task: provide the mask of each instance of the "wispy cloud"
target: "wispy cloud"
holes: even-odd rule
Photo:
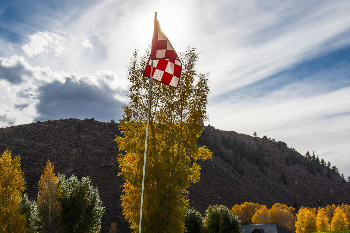
[[[175,1],[146,0],[118,1],[113,0],[91,1],[74,0],[57,5],[40,1],[34,9],[35,15],[23,9],[22,20],[16,24],[14,17],[7,23],[0,23],[7,35],[0,38],[1,57],[0,70],[0,87],[4,94],[0,99],[0,104],[7,110],[0,113],[0,124],[7,125],[37,120],[72,117],[92,117],[103,120],[118,119],[127,89],[126,67],[134,50],[145,51],[151,42],[154,11],[157,11],[161,26],[178,52],[185,51],[188,46],[195,46],[200,53],[198,72],[210,72],[209,123],[220,129],[236,131],[242,133],[251,134],[255,131],[261,136],[266,135],[285,142],[303,153],[314,150],[322,157],[335,163],[344,173],[350,166],[350,161],[340,163],[342,155],[350,153],[348,143],[350,139],[349,116],[350,57],[346,54],[350,52],[350,3],[346,0],[333,2],[325,1],[260,1],[256,0],[236,1],[183,0]]]

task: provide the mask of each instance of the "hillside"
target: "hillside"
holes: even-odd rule
[[[202,162],[202,169],[201,180],[190,188],[190,204],[200,210],[203,214],[208,205],[223,204],[230,208],[245,201],[251,201],[270,206],[277,202],[283,203],[291,206],[307,206],[314,207],[337,203],[350,203],[350,185],[334,171],[322,165],[312,157],[306,158],[294,150],[287,147],[285,143],[272,140],[265,137],[261,138],[220,130],[207,126],[204,130],[198,144],[205,144],[214,152],[212,160]],[[29,197],[33,200],[37,197],[37,183],[48,159],[55,165],[55,171],[66,175],[89,176],[98,189],[106,210],[102,220],[102,232],[109,232],[110,224],[116,222],[118,233],[130,231],[123,217],[120,198],[122,191],[121,186],[123,182],[122,178],[117,176],[118,170],[118,164],[116,157],[118,146],[113,140],[119,133],[117,124],[113,123],[98,122],[93,119],[80,120],[76,119],[40,122],[0,129],[0,149],[2,153],[7,147],[16,155],[20,154],[22,159],[22,169],[25,175]]]

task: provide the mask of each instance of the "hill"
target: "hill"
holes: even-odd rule
[[[212,160],[202,162],[201,180],[190,188],[190,204],[200,210],[203,215],[208,205],[223,204],[230,208],[234,205],[247,201],[251,201],[270,206],[278,202],[297,207],[302,205],[313,207],[324,206],[329,204],[350,203],[350,186],[336,171],[321,164],[319,159],[310,156],[306,157],[301,155],[293,149],[287,147],[286,143],[273,140],[266,137],[261,138],[220,130],[207,126],[204,130],[198,144],[205,145],[214,152]],[[93,184],[97,186],[106,210],[102,220],[102,232],[109,232],[110,224],[117,223],[118,233],[125,232],[130,232],[122,214],[120,196],[122,192],[123,179],[117,176],[118,170],[118,163],[116,157],[118,146],[113,140],[119,133],[118,124],[114,123],[99,122],[92,119],[79,120],[75,119],[49,121],[9,127],[0,129],[0,149],[2,153],[7,147],[16,155],[20,154],[22,159],[22,169],[26,177],[28,197],[33,200],[37,198],[37,185],[48,159],[54,164],[56,172],[70,176],[74,174],[78,176],[90,176]]]

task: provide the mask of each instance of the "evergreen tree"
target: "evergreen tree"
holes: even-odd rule
[[[197,148],[197,140],[201,133],[206,114],[207,97],[209,90],[207,83],[208,79],[207,75],[196,72],[195,66],[199,56],[194,49],[189,49],[181,57],[183,66],[180,83],[177,89],[155,82],[152,85],[152,92],[151,111],[147,151],[147,161],[145,169],[146,173],[144,195],[142,222],[142,232],[184,232],[184,220],[186,213],[186,207],[189,203],[187,190],[192,183],[196,183],[200,177],[200,166],[196,161],[211,158],[211,152],[205,147]],[[131,84],[129,90],[129,104],[124,107],[124,115],[119,125],[122,136],[115,138],[122,152],[118,156],[120,174],[124,179],[122,201],[123,213],[133,231],[137,231],[139,226],[141,190],[142,183],[145,142],[145,133],[147,114],[147,106],[149,83],[142,75],[149,58],[149,53],[140,60],[136,51],[129,67],[128,78]]]
[[[21,168],[21,162],[20,155],[12,159],[10,150],[6,149],[0,158],[0,233],[10,233],[8,232],[20,233],[25,232],[26,218],[24,214],[22,213],[20,205],[25,189],[25,180],[22,173]]]

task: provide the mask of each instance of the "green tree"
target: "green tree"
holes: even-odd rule
[[[21,162],[20,155],[12,159],[10,150],[6,149],[0,158],[0,232],[3,233],[13,232],[14,233],[20,233],[25,232],[25,226],[26,222],[25,215],[21,211],[20,203],[22,202],[23,193],[25,190],[25,180],[22,173],[21,168]]]
[[[26,225],[27,233],[38,233],[43,231],[41,231],[42,227],[42,223],[40,215],[38,211],[36,202],[34,201],[30,201],[27,194],[24,194],[24,196],[21,202],[21,207],[22,213],[24,213],[26,217]]]
[[[40,214],[42,218],[43,226],[42,233],[48,232],[49,233],[60,232],[60,223],[61,205],[59,201],[61,194],[60,186],[58,178],[54,172],[54,167],[49,160],[45,168],[44,172],[41,176],[38,186],[38,192],[37,207]]]
[[[306,233],[315,232],[316,230],[316,209],[311,209],[307,207],[303,207],[303,205],[299,210],[296,216],[297,220],[295,224],[296,232],[297,233]]]
[[[186,232],[191,233],[201,233],[202,231],[202,227],[203,217],[200,213],[200,212],[193,208],[188,208],[187,213],[185,219],[185,226]]]
[[[324,232],[329,231],[330,228],[329,223],[329,219],[324,208],[319,208],[317,214],[316,218],[316,222],[317,232]]]
[[[348,229],[349,223],[349,222],[346,216],[344,209],[342,209],[339,205],[335,210],[334,215],[331,222],[331,226],[330,227],[331,231],[343,231]]]
[[[188,49],[182,56],[182,72],[179,87],[175,89],[153,81],[152,88],[151,112],[148,138],[146,171],[142,225],[142,232],[184,232],[184,220],[186,213],[186,207],[189,203],[187,190],[192,183],[196,183],[200,178],[200,166],[196,161],[211,158],[211,152],[205,147],[197,148],[197,140],[201,133],[206,114],[207,97],[209,90],[207,83],[209,76],[195,72],[195,66],[199,56],[194,49]],[[145,133],[147,114],[147,106],[149,83],[143,76],[143,72],[149,57],[148,53],[140,60],[136,51],[128,69],[128,79],[131,83],[128,94],[129,104],[124,107],[124,114],[119,126],[123,136],[115,138],[121,150],[118,156],[120,171],[119,175],[124,178],[123,193],[121,197],[124,216],[133,231],[137,231],[139,226],[141,189],[143,170],[143,160],[145,145]]]
[[[83,176],[80,182],[77,177],[73,175],[66,181],[65,178],[63,175],[59,176],[59,177],[61,185],[62,193],[60,200],[62,207],[61,215],[63,230],[64,233],[96,233],[100,232],[101,224],[101,220],[104,210],[102,203],[99,196],[98,189],[93,187],[89,178]]]
[[[210,233],[242,233],[242,229],[240,226],[240,221],[238,217],[231,212],[229,210],[226,206],[220,205],[221,206],[214,205],[216,206],[209,206],[207,210],[206,209],[206,213],[205,217],[203,221],[203,225],[205,232]]]

